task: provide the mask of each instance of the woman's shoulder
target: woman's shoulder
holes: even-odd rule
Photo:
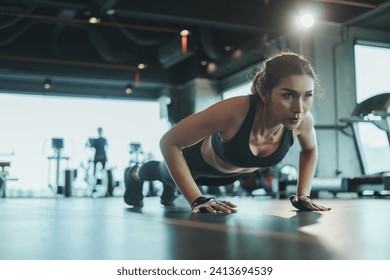
[[[214,123],[219,123],[218,127],[218,131],[220,134],[222,133],[235,135],[245,118],[248,112],[250,105],[250,95],[242,96],[225,99],[215,104],[208,109],[209,110],[207,121]],[[229,139],[229,136],[224,135],[225,139]]]
[[[226,125],[226,127],[219,126],[219,131],[223,131],[236,125],[240,125],[247,114],[249,107],[250,103],[250,99],[249,95],[245,96],[234,97],[222,100],[214,104],[202,111],[190,117],[196,117],[196,119],[208,124],[212,123],[216,124],[217,123]]]
[[[245,115],[248,111],[250,104],[251,95],[244,95],[246,96],[242,96],[232,97],[219,102],[222,110],[226,110],[226,113],[230,113],[236,115]]]

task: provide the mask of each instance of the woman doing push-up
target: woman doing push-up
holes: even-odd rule
[[[291,204],[300,210],[317,211],[326,211],[331,209],[314,203],[309,197],[317,161],[317,146],[312,114],[310,112],[313,102],[317,78],[309,61],[294,53],[287,52],[276,55],[266,60],[254,78],[250,94],[221,101],[200,112],[187,117],[169,130],[161,139],[160,144],[164,162],[150,161],[141,166],[137,165],[129,169],[125,176],[127,181],[124,200],[129,206],[143,206],[142,186],[144,181],[160,180],[164,187],[161,199],[162,205],[172,205],[175,198],[175,190],[177,186],[192,208],[192,212],[231,213],[238,211],[236,205],[228,201],[219,201],[210,197],[204,197],[197,184],[214,185],[222,185],[234,182],[243,174],[253,172],[259,169],[274,166],[284,158],[295,141],[299,142],[301,148],[299,158],[299,174],[296,195],[290,196]]]

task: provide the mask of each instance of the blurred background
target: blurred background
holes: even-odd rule
[[[289,50],[308,56],[319,75],[324,96],[316,100],[313,110],[320,154],[314,190],[333,194],[348,192],[380,196],[388,194],[390,165],[389,102],[390,85],[387,78],[390,68],[390,2],[382,0],[359,0],[349,1],[327,0],[219,0],[207,1],[153,0],[131,1],[120,0],[20,1],[0,1],[0,155],[2,196],[17,197],[65,195],[65,186],[71,184],[74,196],[90,196],[94,185],[102,188],[100,195],[120,195],[123,191],[123,173],[130,162],[139,162],[150,158],[161,159],[158,143],[163,133],[182,119],[224,98],[250,93],[251,78],[262,61],[268,56],[281,51]],[[223,191],[231,194],[259,194],[280,197],[293,192],[299,149],[296,144],[288,157],[278,166],[249,177]],[[88,144],[90,139],[98,139],[97,127],[102,127],[107,143],[107,165],[98,167],[93,175],[94,148]]]

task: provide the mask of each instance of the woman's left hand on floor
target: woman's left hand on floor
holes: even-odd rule
[[[304,196],[291,195],[289,198],[290,201],[293,206],[299,210],[304,211],[328,211],[332,209],[330,208],[316,204],[314,203],[310,197]]]

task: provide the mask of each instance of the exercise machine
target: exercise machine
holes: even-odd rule
[[[65,160],[67,164],[68,163],[69,157],[62,154],[64,147],[64,139],[62,138],[51,138],[51,143],[53,154],[46,157],[49,161],[49,169],[48,173],[49,179],[49,188],[51,188],[54,192],[58,194],[62,194],[62,188],[59,183],[60,179],[61,169],[61,162]],[[51,162],[54,161],[55,163],[55,183],[53,186],[51,183]]]
[[[360,166],[363,176],[351,178],[343,178],[342,189],[349,192],[356,192],[360,195],[366,194],[380,195],[390,195],[390,102],[390,93],[383,93],[369,98],[357,105],[354,110],[350,118],[339,119],[352,127],[354,141],[358,156]],[[377,145],[373,145],[369,142],[375,142]]]

